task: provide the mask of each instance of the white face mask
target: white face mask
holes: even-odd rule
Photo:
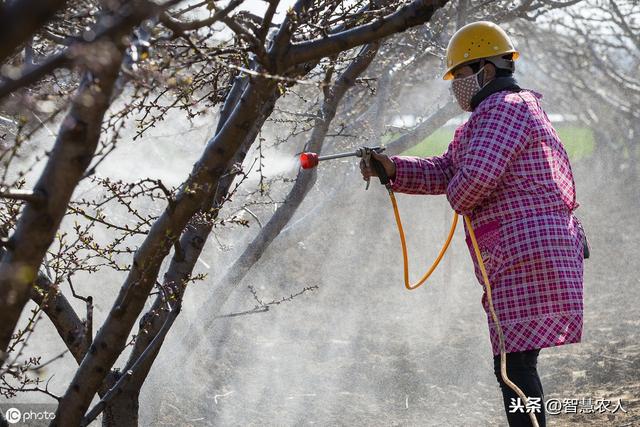
[[[478,82],[479,74],[485,70],[483,66],[477,73],[463,78],[459,78],[452,80],[452,91],[461,109],[468,112],[472,111],[471,104],[471,100],[476,93],[482,88]]]

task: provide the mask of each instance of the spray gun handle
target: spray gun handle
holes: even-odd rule
[[[358,149],[355,153],[357,157],[362,157],[367,167],[373,167],[376,173],[379,178],[382,185],[387,186],[389,185],[389,178],[383,165],[377,160],[373,157],[373,153],[380,153],[384,151],[386,147],[362,147]],[[366,189],[368,189],[369,183],[367,180],[367,185]]]
[[[381,162],[377,160],[372,156],[371,156],[370,160],[371,166],[375,169],[376,173],[380,180],[380,184],[387,186],[389,183],[389,178],[384,167]]]

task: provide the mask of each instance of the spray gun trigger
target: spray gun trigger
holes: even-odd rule
[[[360,157],[362,157],[366,167],[369,168],[371,167],[371,151],[368,147],[363,147],[357,150]],[[367,178],[365,190],[368,190],[370,185],[370,177],[368,180]]]

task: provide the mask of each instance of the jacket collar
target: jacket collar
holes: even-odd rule
[[[514,77],[497,77],[486,85],[471,98],[471,107],[474,111],[482,102],[484,100],[491,95],[498,92],[507,90],[513,92],[519,92],[521,89]]]

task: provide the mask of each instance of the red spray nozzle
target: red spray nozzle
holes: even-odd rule
[[[304,169],[309,169],[313,168],[317,166],[319,162],[319,158],[318,154],[310,152],[303,152],[305,153],[301,153],[300,158],[301,167]]]

